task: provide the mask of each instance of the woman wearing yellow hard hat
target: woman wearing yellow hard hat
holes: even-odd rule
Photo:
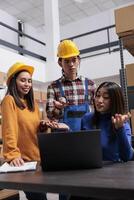
[[[55,119],[61,122],[65,123],[69,126],[71,130],[80,130],[80,122],[82,117],[85,113],[89,111],[89,108],[91,104],[92,99],[94,95],[95,87],[95,83],[91,80],[84,77],[78,75],[78,70],[80,63],[80,52],[77,46],[73,41],[69,40],[64,40],[59,44],[57,52],[58,59],[58,63],[62,70],[62,77],[61,77],[57,80],[53,82],[48,86],[47,93],[47,102],[46,109],[47,115],[49,119]]]
[[[21,62],[17,62],[8,69],[7,76],[7,92],[2,102],[2,128],[3,150],[3,155],[5,159],[10,165],[15,166],[20,166],[24,164],[24,162],[31,161],[40,161],[40,157],[38,148],[37,135],[38,130],[40,122],[40,118],[39,109],[37,104],[34,100],[32,81],[32,76],[34,71],[34,67],[25,64]],[[42,200],[47,199],[46,194],[33,192],[25,192],[26,196],[28,200]],[[43,130],[49,126],[52,127],[53,123],[49,121],[45,122],[43,120]]]

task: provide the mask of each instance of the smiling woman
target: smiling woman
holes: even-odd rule
[[[2,130],[3,150],[3,154],[5,161],[9,162],[10,165],[15,166],[20,166],[24,164],[24,162],[33,161],[40,161],[40,157],[38,147],[37,138],[37,134],[40,122],[40,116],[39,109],[37,104],[34,100],[33,92],[32,79],[32,75],[35,68],[27,65],[23,63],[16,63],[9,68],[7,75],[7,87],[8,85],[7,93],[2,102]],[[26,196],[28,200],[42,200],[46,199],[46,194],[42,193],[30,192],[25,192]]]
[[[23,71],[19,73],[16,80],[16,83],[19,94],[20,97],[24,99],[25,95],[28,94],[32,86],[32,79],[30,74],[28,73],[30,72],[24,71]]]

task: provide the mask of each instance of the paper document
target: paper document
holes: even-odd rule
[[[36,170],[37,161],[33,161],[31,162],[25,162],[24,165],[23,165],[19,167],[14,166],[10,166],[6,161],[1,167],[0,165],[0,173],[5,172],[10,172],[25,171],[32,170]]]

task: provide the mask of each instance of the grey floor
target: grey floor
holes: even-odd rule
[[[47,199],[50,200],[58,200],[59,198],[58,199],[58,194],[56,194],[48,193],[47,195]],[[27,200],[27,197],[26,199],[25,195],[23,191],[19,191],[20,195],[20,200]]]

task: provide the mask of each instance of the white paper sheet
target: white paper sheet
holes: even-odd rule
[[[33,161],[31,162],[25,162],[24,165],[23,165],[19,167],[12,166],[10,165],[6,162],[1,166],[0,167],[0,173],[7,172],[12,172],[25,171],[32,170],[36,170],[37,161]]]

